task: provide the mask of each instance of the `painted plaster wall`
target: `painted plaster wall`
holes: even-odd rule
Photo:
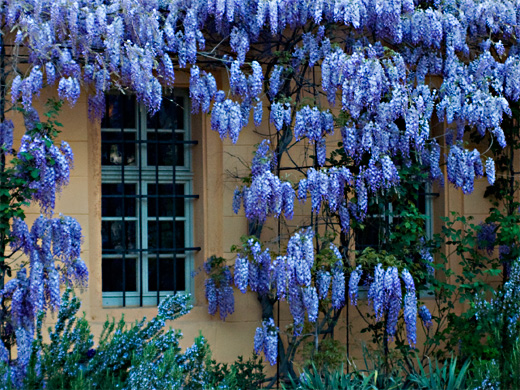
[[[251,123],[242,133],[236,146],[228,140],[221,141],[217,133],[210,130],[209,116],[196,115],[192,117],[192,138],[199,142],[192,150],[194,178],[194,192],[201,197],[194,201],[194,244],[202,248],[195,256],[195,269],[201,267],[205,259],[212,255],[223,256],[233,265],[233,254],[229,252],[231,245],[239,243],[240,236],[247,233],[247,223],[242,211],[236,216],[231,209],[233,191],[239,182],[235,177],[247,175],[247,169],[240,161],[250,162],[256,145],[263,139],[259,134],[272,134],[275,130],[269,127],[268,118],[269,112],[264,107],[264,122],[261,128],[255,130]],[[101,273],[101,150],[100,125],[89,121],[86,94],[82,95],[74,109],[65,104],[59,118],[65,127],[59,138],[69,141],[75,154],[75,167],[72,173],[69,186],[64,189],[57,202],[56,212],[74,216],[83,227],[84,239],[82,255],[90,272],[89,286],[81,292],[82,306],[95,333],[99,334],[106,319],[120,318],[123,313],[129,323],[145,316],[149,318],[155,315],[156,307],[130,307],[122,308],[102,306]],[[204,296],[204,274],[200,273],[195,277],[193,294],[195,306],[191,313],[168,325],[181,329],[185,337],[183,347],[189,346],[200,331],[209,340],[215,360],[226,362],[234,361],[238,355],[248,356],[252,353],[254,329],[260,324],[261,315],[260,306],[254,295],[235,292],[235,313],[222,322],[218,317],[209,317]],[[447,215],[452,211],[475,216],[477,221],[484,219],[489,209],[488,202],[481,199],[487,183],[485,179],[476,181],[475,194],[465,197],[450,185],[433,189],[440,194],[434,201],[434,229],[437,233],[440,229],[439,217]],[[346,314],[342,315],[335,337],[344,341],[350,328],[350,353],[355,356],[360,356],[362,343],[370,337],[360,334],[363,323],[354,308],[350,307],[347,327]],[[308,206],[296,204],[293,227],[296,227],[303,216],[307,215]],[[280,328],[290,324],[290,315],[286,304],[282,303],[280,313]],[[263,238],[270,238],[276,233],[277,223],[270,221],[263,230]],[[185,88],[189,85],[187,75],[177,72],[178,88]],[[14,145],[19,145],[22,125],[20,116],[15,116],[17,133]],[[36,206],[28,209],[28,223],[32,222],[39,214]],[[425,298],[427,305],[433,309],[433,300]],[[219,88],[226,89],[225,81],[220,80]],[[451,264],[454,269],[459,265],[454,257]],[[47,321],[50,326],[55,318],[51,315]],[[49,95],[42,94],[41,101],[45,101]],[[335,145],[332,138],[328,145]],[[293,181],[298,178],[293,174]]]

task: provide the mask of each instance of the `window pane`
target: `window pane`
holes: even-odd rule
[[[185,198],[173,198],[174,193],[173,190],[173,184],[148,184],[148,195],[151,196],[148,200],[149,217],[157,217],[157,209],[158,207],[160,217],[174,217],[174,201],[175,203],[175,216],[184,216],[185,214],[184,206]],[[175,195],[184,195],[184,184],[176,184],[175,188],[176,190]],[[157,194],[157,187],[159,191],[159,196],[155,197]]]
[[[130,252],[136,250],[136,221],[125,221],[126,228],[123,232],[123,221],[102,221],[102,249],[107,250],[112,253],[125,251]]]
[[[184,129],[184,115],[183,111],[184,99],[183,97],[163,97],[162,103],[160,111],[151,117],[147,115],[147,129],[167,129],[169,130]]]
[[[355,249],[361,251],[368,247],[371,247],[375,249],[379,248],[380,241],[384,236],[382,220],[380,217],[373,217],[367,216],[364,222],[365,229],[355,229]]]
[[[148,141],[152,141],[147,144],[147,164],[150,166],[172,166],[175,158],[175,166],[184,166],[184,144],[179,144],[175,145],[171,142],[175,140],[180,141],[184,139],[183,133],[159,132],[149,131],[147,134]],[[175,139],[173,135],[173,134],[175,134]],[[174,149],[175,151],[175,157],[174,154]]]
[[[426,214],[426,197],[429,195],[426,195],[426,186],[427,185],[423,184],[419,187],[419,192],[417,202],[417,206],[421,214]]]
[[[102,261],[102,292],[114,292],[123,291],[123,271],[125,275],[125,291],[137,291],[137,276],[136,259],[132,258],[125,258],[124,263],[125,267],[123,268],[123,258],[104,258]]]
[[[185,290],[185,258],[176,259],[176,266],[174,269],[174,260],[171,258],[167,259],[161,258],[159,260],[159,274],[160,286],[159,284],[160,291],[181,291]],[[148,261],[148,287],[149,291],[157,291],[157,258],[150,257]]]
[[[174,242],[173,241],[174,234],[173,229],[173,221],[148,221],[148,246],[151,251],[158,248],[162,249],[162,252],[168,252],[168,249],[172,250]],[[184,221],[175,221],[175,248],[185,248]]]
[[[102,131],[102,165],[109,166],[119,166],[123,164],[125,165],[134,166],[137,164],[136,159],[136,132],[112,132]],[[127,141],[126,143],[121,142],[122,140]]]
[[[136,184],[130,184],[107,184],[102,184],[102,216],[107,217],[119,217],[123,216],[123,203],[124,205],[124,216],[136,217],[136,197],[126,197],[129,196],[136,196]],[[123,199],[123,192],[125,196]]]
[[[101,123],[101,128],[111,128],[122,129],[120,128],[132,129],[136,129],[136,106],[135,97],[122,95],[105,95],[106,111]]]

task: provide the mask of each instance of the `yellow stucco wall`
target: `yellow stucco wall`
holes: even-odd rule
[[[240,236],[247,233],[247,223],[242,211],[236,216],[231,209],[233,191],[238,182],[230,174],[247,175],[247,169],[239,164],[239,159],[250,163],[255,145],[263,139],[259,134],[269,133],[268,112],[264,107],[264,122],[261,128],[255,130],[252,124],[242,131],[238,143],[234,145],[228,140],[221,141],[217,133],[210,130],[209,116],[195,115],[192,119],[192,138],[199,142],[192,150],[194,178],[194,192],[201,197],[194,201],[194,244],[202,248],[195,256],[195,270],[211,255],[224,256],[232,263],[231,245],[239,243]],[[69,142],[75,154],[75,167],[72,173],[69,186],[64,189],[57,202],[56,213],[62,213],[75,217],[83,227],[84,239],[82,256],[88,266],[90,278],[88,287],[80,292],[82,307],[95,333],[99,334],[105,319],[114,317],[118,320],[124,312],[127,322],[132,322],[145,316],[149,318],[155,315],[156,307],[133,307],[119,308],[102,306],[101,275],[101,146],[100,125],[89,121],[86,94],[82,94],[74,108],[64,105],[59,119],[64,125],[62,134],[58,138]],[[238,355],[248,356],[252,353],[255,328],[260,324],[261,315],[260,306],[254,295],[235,292],[235,313],[222,322],[219,318],[208,315],[206,301],[204,297],[204,275],[200,272],[194,281],[194,307],[191,313],[169,325],[181,329],[185,337],[183,347],[189,346],[200,330],[209,341],[215,360],[225,362],[234,361]],[[447,215],[452,211],[474,215],[478,223],[487,215],[489,205],[481,198],[486,186],[485,178],[477,181],[474,195],[463,197],[460,191],[448,185],[434,189],[441,195],[434,200],[434,231],[440,231],[439,217]],[[363,324],[354,308],[350,306],[348,327],[344,311],[335,336],[344,341],[350,326],[350,351],[355,357],[360,355],[362,342],[369,340],[369,335],[358,333]],[[282,302],[280,314],[281,327],[290,324],[290,316],[286,304]],[[296,204],[294,227],[298,222],[298,216],[306,215],[309,206]],[[184,89],[188,86],[187,74],[177,72],[177,86]],[[23,127],[20,117],[15,115],[17,133],[15,143],[17,148]],[[32,222],[40,213],[35,206],[28,210],[28,223]],[[268,229],[277,226],[270,221],[263,234],[268,237],[274,233]],[[44,92],[40,100],[45,101],[51,92]],[[425,298],[427,305],[433,308],[433,300]],[[225,81],[219,80],[220,88],[226,89]],[[452,259],[452,267],[458,267],[456,259]],[[47,323],[52,324],[54,317],[50,315]]]

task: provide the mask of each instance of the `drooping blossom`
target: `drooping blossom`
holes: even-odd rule
[[[262,321],[262,327],[258,327],[255,332],[254,343],[254,352],[258,354],[263,351],[266,358],[271,365],[275,365],[277,361],[278,353],[278,334],[279,330],[275,323],[273,318],[268,318],[270,319]]]

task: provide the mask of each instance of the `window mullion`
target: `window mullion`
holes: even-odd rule
[[[147,247],[147,242],[143,243],[143,237],[147,237],[147,227],[143,227],[143,220],[147,215],[146,200],[144,196],[146,189],[143,190],[143,180],[142,176],[143,170],[143,160],[146,156],[146,144],[142,142],[145,138],[143,135],[143,128],[147,127],[143,125],[143,117],[147,118],[143,113],[143,107],[140,105],[136,112],[137,117],[136,122],[138,126],[137,130],[138,146],[138,186],[137,184],[139,197],[136,202],[138,206],[138,216],[139,252],[138,278],[139,282],[139,305],[143,307],[143,295],[144,291],[147,291],[147,280],[144,276],[145,268],[147,269],[147,262],[143,261],[144,252],[143,248]]]
[[[159,305],[160,299],[160,261],[159,250],[162,246],[161,239],[161,230],[159,218],[159,196],[160,192],[159,179],[159,133],[158,129],[159,125],[156,120],[154,128],[155,136],[155,160],[155,194],[156,196],[154,200],[155,204],[155,213],[156,237],[155,241],[156,247],[155,246],[156,276],[156,295],[157,305]]]

